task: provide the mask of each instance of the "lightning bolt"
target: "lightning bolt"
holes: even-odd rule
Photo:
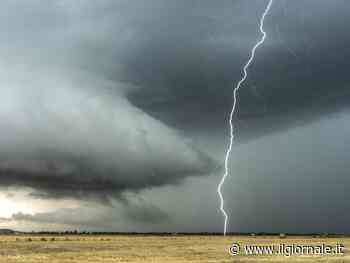
[[[261,39],[255,44],[251,51],[250,56],[243,68],[243,76],[237,84],[233,91],[233,105],[229,116],[230,134],[230,139],[228,147],[226,153],[224,165],[225,172],[221,179],[219,184],[217,190],[220,200],[220,210],[224,217],[224,235],[226,235],[228,222],[228,217],[227,213],[224,208],[224,199],[222,193],[222,187],[229,173],[228,163],[232,149],[234,138],[234,134],[233,117],[236,109],[237,97],[237,93],[247,77],[247,70],[251,64],[254,59],[256,50],[260,45],[264,43],[266,37],[266,33],[263,28],[264,26],[264,22],[265,18],[269,11],[271,7],[273,0],[269,0],[268,4],[261,17],[260,22],[260,31],[262,35]]]

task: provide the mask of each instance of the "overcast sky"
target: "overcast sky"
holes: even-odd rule
[[[232,105],[232,92],[252,47],[260,37],[258,23],[268,0],[192,1],[117,1],[113,0],[87,1],[3,0],[0,9],[0,200],[0,226],[26,230],[54,230],[71,229],[107,231],[223,231],[223,223],[216,189],[223,172],[222,167],[229,134],[227,119]],[[234,117],[236,138],[229,164],[230,176],[223,188],[229,219],[229,232],[349,232],[350,204],[348,161],[350,150],[349,76],[350,38],[348,31],[350,4],[344,0],[316,0],[300,1],[275,0],[265,21],[266,41],[258,50],[247,79],[239,92],[238,110]]]

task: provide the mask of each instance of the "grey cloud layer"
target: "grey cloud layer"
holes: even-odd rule
[[[20,212],[12,214],[11,218],[0,218],[0,222],[20,222],[42,224],[53,224],[93,229],[106,229],[109,231],[117,228],[123,231],[128,231],[128,229],[123,229],[126,221],[135,225],[140,225],[153,228],[152,226],[165,224],[172,221],[166,213],[156,206],[146,201],[146,200],[139,199],[126,203],[114,203],[113,206],[84,206],[77,208],[63,208],[48,212],[44,212],[33,214],[28,214]]]
[[[215,3],[215,7],[206,1],[194,2],[198,5],[187,5],[188,8],[161,23],[154,22],[150,30],[144,30],[149,37],[129,54],[127,66],[130,79],[136,78],[147,88],[134,92],[130,100],[159,118],[180,128],[197,130],[201,128],[208,129],[224,127],[232,100],[232,86],[239,79],[241,67],[248,57],[250,49],[259,36],[258,29],[258,19],[264,7],[264,1],[251,1],[247,4],[237,1]],[[348,106],[349,96],[348,88],[350,80],[347,73],[349,52],[350,40],[345,30],[348,19],[349,5],[343,1],[310,1],[306,4],[302,1],[275,1],[264,27],[269,36],[263,46],[258,50],[256,59],[249,71],[249,77],[239,94],[239,110],[236,123],[238,139],[253,136],[296,125],[296,121],[305,119],[309,121]]]
[[[2,135],[0,139],[0,169],[2,186],[28,186],[35,189],[37,195],[44,195],[52,197],[72,196],[81,198],[90,195],[103,197],[116,196],[127,190],[137,190],[172,183],[177,183],[186,176],[205,174],[213,168],[213,162],[188,143],[177,133],[130,104],[123,96],[123,85],[113,82],[99,81],[98,79],[86,80],[87,76],[76,74],[70,78],[66,73],[56,76],[53,72],[41,70],[39,75],[36,71],[27,72],[17,67],[13,75],[9,69],[1,70],[2,74],[1,85],[0,127]],[[112,91],[108,92],[112,86]]]
[[[1,87],[0,126],[2,135],[0,139],[0,169],[2,186],[28,186],[36,190],[35,194],[40,196],[57,197],[72,196],[80,198],[91,195],[102,197],[113,196],[120,197],[121,193],[127,190],[138,190],[150,187],[179,182],[187,176],[209,173],[214,163],[175,131],[131,104],[126,98],[130,92],[144,87],[127,79],[124,75],[125,62],[123,58],[126,49],[137,42],[135,37],[140,32],[133,27],[142,21],[143,11],[152,13],[155,9],[145,4],[131,5],[121,1],[102,1],[98,2],[84,1],[74,2],[70,1],[44,2],[33,0],[31,1],[4,1],[0,12],[1,28],[4,33],[0,46],[0,53],[3,58],[0,67],[1,72],[0,83]],[[158,2],[160,12],[167,6]]]
[[[232,102],[232,86],[239,79],[241,68],[259,35],[257,24],[267,0],[233,1],[189,0],[171,1],[155,0],[150,3],[146,1],[107,0],[95,1],[83,0],[77,1],[3,0],[0,5],[0,133],[0,166],[1,186],[29,186],[36,190],[35,195],[50,197],[120,197],[125,192],[177,183],[189,175],[206,174],[212,169],[214,163],[170,127],[175,127],[194,136],[208,138],[208,152],[217,158],[226,146],[227,118]],[[258,51],[246,83],[239,93],[239,105],[235,123],[237,141],[323,118],[349,105],[349,73],[350,42],[348,30],[350,5],[344,0],[318,0],[300,1],[275,0],[265,26],[268,35],[266,42]],[[266,157],[279,155],[265,152],[277,141],[271,137],[264,143],[251,143],[242,159],[234,157],[232,170],[233,186],[238,185],[247,193],[245,202],[239,204],[244,211],[237,217],[236,226],[241,222],[246,229],[269,227],[246,219],[265,213],[255,207],[257,196],[272,201],[267,209],[279,208],[283,194],[279,189],[278,181],[285,186],[285,198],[294,198],[296,192],[310,200],[309,190],[325,175],[331,191],[318,186],[320,199],[327,202],[323,192],[337,197],[345,191],[337,182],[346,181],[345,161],[332,163],[342,172],[334,182],[314,165],[301,161],[301,154],[284,154],[280,164],[296,159],[295,166],[304,166],[312,176],[307,179],[307,186],[300,188],[293,174],[280,177],[285,167],[276,167],[273,160],[269,168],[261,161],[260,155]],[[187,222],[203,212],[208,210],[208,203],[203,204],[208,188],[216,190],[216,182],[199,189],[195,183],[179,203],[202,196],[201,200],[188,207],[186,213],[180,205],[174,208],[174,215],[182,216],[182,224],[179,229],[200,229],[202,225]],[[156,218],[167,220],[166,213],[151,205],[135,205],[124,211],[127,219],[157,222]],[[67,211],[55,221],[52,214],[24,216],[29,221],[61,222],[66,218],[80,216],[79,211]],[[264,188],[261,173],[275,174],[275,187]],[[215,230],[221,230],[221,216],[203,223],[203,229],[215,223]],[[299,136],[285,137],[285,150],[299,141]],[[308,203],[297,211],[309,216],[310,223],[314,218],[307,210],[313,206]],[[347,208],[346,202],[325,212],[331,215]],[[164,199],[170,203],[165,189],[153,199]],[[349,149],[338,147],[335,151],[346,156]],[[283,218],[279,217],[275,220],[283,228],[292,222],[283,223]],[[210,198],[214,211],[217,199],[212,194]],[[342,135],[338,145],[343,145],[346,137]],[[325,151],[320,147],[314,158]],[[328,165],[327,158],[322,157],[322,164]],[[192,195],[193,191],[202,191],[202,195]],[[345,222],[349,216],[345,215],[339,222]],[[241,196],[234,196],[232,200],[242,200]],[[320,230],[327,222],[321,220]],[[235,184],[242,179],[246,184]],[[304,174],[300,169],[298,179]],[[107,217],[92,222],[99,223]],[[325,208],[319,201],[320,210]],[[320,138],[316,145],[323,144]],[[238,169],[247,160],[246,166]],[[296,189],[287,189],[290,184]]]
[[[257,24],[266,1],[223,1],[216,3],[209,1],[152,1],[152,5],[145,2],[109,1],[59,1],[48,3],[34,1],[3,1],[1,30],[6,33],[6,39],[0,43],[0,52],[8,61],[51,64],[77,67],[113,80],[131,83],[141,87],[128,94],[129,100],[152,116],[177,128],[188,130],[224,128],[232,99],[232,86],[239,78],[242,64],[246,61],[250,49],[259,36]],[[264,26],[268,34],[266,42],[257,53],[257,58],[251,68],[248,80],[240,93],[239,111],[237,115],[238,138],[252,136],[295,124],[295,120],[303,119],[305,115],[308,121],[348,105],[349,96],[348,87],[350,81],[347,74],[349,51],[350,40],[345,30],[350,6],[344,1],[284,1],[275,1]]]

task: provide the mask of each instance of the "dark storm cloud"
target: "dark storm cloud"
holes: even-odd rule
[[[268,1],[222,1],[218,3],[210,1],[153,1],[151,5],[145,2],[134,3],[125,1],[62,1],[43,3],[34,0],[30,2],[4,1],[1,27],[8,40],[1,43],[4,55],[10,62],[26,61],[48,64],[77,67],[113,80],[134,84],[141,88],[130,91],[127,95],[131,102],[162,122],[184,130],[213,129],[225,129],[227,116],[232,102],[232,87],[239,79],[242,65],[247,59],[250,49],[260,36],[258,30],[258,20]],[[266,19],[265,28],[268,34],[265,44],[258,50],[257,57],[250,70],[248,80],[239,93],[239,111],[237,115],[238,139],[268,132],[314,119],[346,106],[349,98],[347,69],[349,53],[347,48],[350,40],[344,28],[348,21],[349,6],[344,0],[328,1],[283,1],[274,1],[271,11]]]
[[[36,71],[27,72],[21,68],[16,68],[12,74],[10,69],[0,70],[7,73],[6,79],[2,79],[2,93],[0,111],[1,120],[0,125],[2,135],[0,139],[0,173],[2,186],[27,186],[36,190],[35,195],[58,198],[67,196],[83,198],[88,196],[107,197],[112,196],[119,197],[126,190],[138,190],[167,184],[178,183],[185,177],[192,175],[206,174],[212,170],[214,162],[207,157],[173,130],[131,105],[123,95],[123,85],[116,82],[101,81],[97,78],[87,81],[88,76],[74,72],[75,76],[65,73],[57,76],[53,72],[41,70],[39,75]],[[113,86],[112,92],[107,91]]]
[[[179,128],[197,130],[201,128],[223,128],[232,102],[232,85],[239,80],[241,67],[247,59],[249,50],[260,36],[258,30],[258,20],[265,5],[265,1],[250,1],[249,6],[239,1],[223,1],[219,3],[211,4],[207,1],[184,3],[177,2],[177,9],[172,6],[175,15],[171,15],[165,20],[161,14],[154,15],[149,23],[141,27],[144,37],[135,41],[139,44],[126,54],[126,74],[130,80],[141,84],[146,88],[135,91],[131,96],[131,101],[155,116]],[[309,121],[348,105],[349,97],[348,86],[350,81],[347,73],[349,52],[348,47],[350,40],[344,26],[349,22],[348,15],[349,5],[342,1],[275,1],[270,14],[266,19],[265,28],[268,34],[265,44],[258,50],[256,58],[250,70],[248,80],[239,93],[238,132],[243,137],[266,133],[288,126],[296,125],[304,120]]]
[[[189,175],[208,174],[214,163],[176,132],[173,127],[197,134],[219,130],[221,139],[231,105],[233,84],[239,79],[242,65],[247,59],[250,49],[259,37],[258,20],[268,1],[163,1],[141,2],[104,0],[100,1],[41,1],[37,0],[19,1],[5,0],[0,3],[0,57],[0,166],[1,186],[32,187],[38,197],[120,197],[125,192],[178,183]],[[264,25],[268,35],[249,72],[249,78],[239,94],[239,109],[236,122],[239,139],[265,134],[322,117],[348,105],[349,93],[348,57],[350,40],[346,30],[350,5],[345,1],[287,1],[275,1]],[[153,208],[144,211],[140,208],[127,211],[129,218],[148,220],[167,217]]]
[[[123,77],[123,61],[122,56],[127,46],[132,46],[136,32],[133,27],[146,9],[153,13],[153,8],[145,4],[130,5],[125,2],[101,1],[97,3],[89,1],[60,1],[49,3],[33,0],[31,1],[3,1],[0,13],[0,26],[3,36],[0,46],[0,53],[3,59],[0,63],[1,76],[0,80],[1,90],[0,120],[1,137],[0,164],[1,186],[31,187],[35,190],[34,195],[42,197],[70,197],[83,198],[91,196],[102,198],[119,197],[126,191],[135,191],[156,186],[180,183],[186,176],[206,174],[212,170],[213,162],[174,130],[135,107],[127,100],[126,95],[135,89],[142,89],[142,85],[135,85]]]

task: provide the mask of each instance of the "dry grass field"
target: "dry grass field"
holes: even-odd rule
[[[37,263],[41,262],[58,263],[92,262],[96,263],[123,262],[155,262],[159,263],[206,262],[321,262],[350,262],[350,238],[323,238],[301,237],[289,237],[282,239],[278,237],[253,237],[231,236],[227,237],[219,236],[118,236],[45,236],[13,235],[13,236],[0,236],[0,263],[12,263],[16,262],[27,263]],[[245,255],[231,256],[228,252],[228,246],[233,243],[239,243],[242,247],[247,244],[252,245],[256,244],[263,245],[273,244],[277,245],[281,243],[288,245],[296,244],[307,245],[318,245],[325,244],[334,246],[338,243],[342,243],[345,247],[345,255],[329,256],[320,255],[308,256],[290,256],[290,257],[271,255],[272,256],[249,256]]]

